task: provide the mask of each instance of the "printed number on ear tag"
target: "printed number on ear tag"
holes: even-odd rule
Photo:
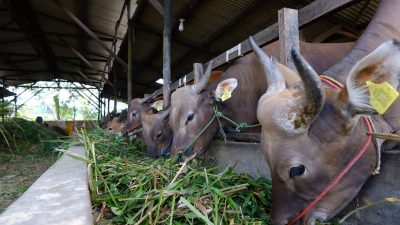
[[[231,98],[231,92],[226,88],[225,88],[222,96],[221,97],[221,101],[225,101],[230,98]]]
[[[374,83],[371,81],[366,81],[366,84],[369,90],[370,94],[370,103],[379,114],[383,115],[399,96],[399,94],[388,82],[384,82],[379,84]]]
[[[159,111],[163,110],[163,106],[159,105],[157,105],[156,108],[157,111]]]

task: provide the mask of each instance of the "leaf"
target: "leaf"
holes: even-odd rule
[[[201,219],[209,225],[215,225],[212,222],[199,211],[187,200],[183,197],[181,197],[179,201],[180,201],[188,207],[197,217]]]
[[[114,214],[118,216],[122,215],[123,211],[117,207],[111,207],[111,210]]]

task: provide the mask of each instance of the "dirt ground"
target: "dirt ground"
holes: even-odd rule
[[[34,181],[54,163],[56,159],[56,155],[48,155],[38,155],[10,156],[2,155],[3,160],[0,160],[0,214],[15,200],[25,192]],[[8,159],[4,160],[5,156]]]

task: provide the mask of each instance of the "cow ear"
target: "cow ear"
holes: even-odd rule
[[[225,101],[232,97],[231,96],[232,92],[236,89],[238,84],[238,80],[234,78],[230,78],[220,82],[217,86],[214,94],[214,98],[218,101]]]
[[[159,111],[163,110],[163,100],[159,100],[155,101],[154,103],[152,103],[151,107],[157,109],[155,110]]]
[[[378,113],[383,114],[390,106],[394,102],[398,96],[400,73],[400,43],[396,40],[390,40],[385,42],[368,55],[359,61],[352,69],[346,81],[346,86],[339,95],[342,102],[345,106],[347,111],[353,116],[359,114],[373,114]]]

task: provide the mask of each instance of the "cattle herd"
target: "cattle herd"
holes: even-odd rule
[[[377,48],[353,65],[345,81],[340,77],[321,79],[318,73],[326,70],[338,61],[348,50],[350,45],[333,44],[329,47],[319,48],[315,46],[301,47],[302,55],[293,49],[291,53],[296,70],[291,70],[268,55],[276,54],[270,46],[260,49],[250,37],[250,42],[254,52],[237,60],[215,81],[210,82],[212,62],[208,67],[201,79],[196,83],[178,88],[172,93],[170,106],[164,109],[159,101],[151,103],[149,98],[131,100],[129,111],[122,113],[103,125],[109,132],[139,136],[147,146],[148,155],[156,158],[169,155],[179,155],[180,160],[184,161],[204,153],[214,136],[222,126],[226,132],[235,131],[231,124],[217,115],[222,114],[234,121],[262,125],[249,132],[261,132],[261,147],[271,171],[273,201],[271,211],[271,224],[288,224],[322,192],[364,146],[365,152],[337,184],[336,184],[311,208],[301,217],[302,224],[315,224],[316,220],[322,221],[332,218],[354,198],[370,175],[379,170],[381,140],[369,142],[367,132],[396,133],[393,127],[400,122],[400,101],[395,98],[400,86],[400,43],[394,39],[383,42]],[[373,101],[386,106],[384,112]],[[371,84],[385,84],[372,90]],[[325,62],[325,67],[317,63],[321,60]],[[395,144],[385,144],[394,148]],[[315,55],[316,50],[322,54]]]

